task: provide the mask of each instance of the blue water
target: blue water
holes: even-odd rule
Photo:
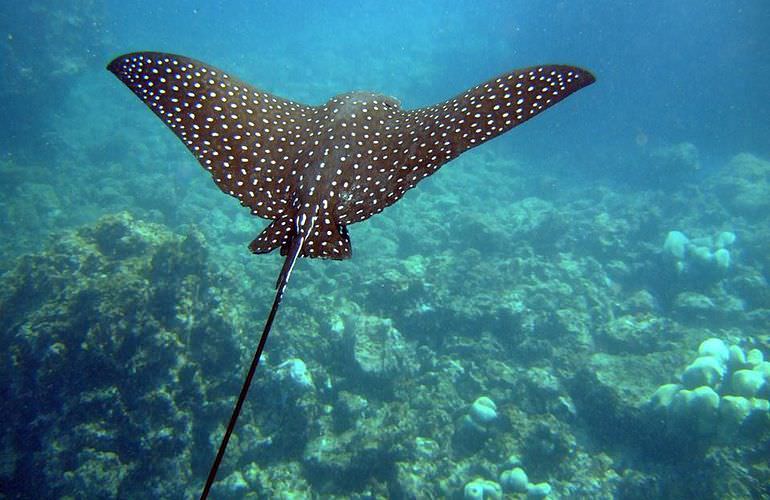
[[[529,195],[547,198],[561,211],[572,189],[606,188],[640,201],[652,191],[681,204],[663,207],[648,219],[627,217],[638,242],[610,250],[612,238],[597,228],[601,241],[573,241],[575,246],[559,247],[559,255],[588,253],[607,266],[661,247],[668,230],[680,229],[694,238],[735,230],[747,245],[733,257],[759,281],[770,279],[770,264],[762,254],[764,216],[728,207],[722,212],[695,194],[736,155],[746,152],[760,159],[770,159],[770,6],[765,0],[653,2],[479,1],[350,2],[346,1],[104,1],[68,0],[0,5],[0,252],[0,271],[11,272],[21,254],[39,252],[60,240],[62,232],[122,211],[181,233],[199,226],[224,272],[241,276],[256,305],[249,318],[260,323],[280,261],[277,257],[251,257],[244,247],[262,226],[216,189],[179,142],[104,66],[121,53],[146,50],[183,54],[222,68],[261,89],[314,106],[339,93],[358,88],[398,97],[404,109],[432,105],[513,68],[550,63],[578,65],[594,73],[598,81],[532,121],[463,156],[382,216],[355,228],[353,264],[302,263],[313,286],[296,284],[297,300],[290,306],[301,310],[323,291],[330,315],[349,291],[362,308],[387,318],[406,308],[431,312],[430,285],[424,287],[425,296],[391,309],[355,286],[385,271],[378,252],[399,263],[408,257],[467,259],[467,248],[502,259],[527,257],[517,249],[531,238],[543,240],[534,249],[557,260],[547,249],[549,239],[536,231],[507,234],[509,228],[527,226],[504,209]],[[639,267],[654,267],[648,260],[625,275],[622,294],[649,288],[660,303],[674,302],[665,286],[667,276],[646,277]],[[0,467],[0,492],[11,498],[37,490],[18,490],[31,461]],[[692,145],[698,161],[674,158],[675,173],[654,163],[684,143]],[[24,315],[1,309],[3,342],[8,348]],[[313,485],[316,493],[367,494],[356,482],[330,486]],[[764,310],[766,298],[756,299],[737,280],[732,288],[743,303]],[[598,211],[636,212],[647,204],[603,204]],[[409,312],[397,325],[409,340],[409,329],[425,327]],[[202,446],[189,490],[194,492],[209,451]],[[66,472],[77,453],[42,462]],[[311,358],[299,345],[278,346],[281,355]],[[58,483],[47,492],[84,492],[88,486]],[[580,223],[556,218],[553,232],[576,230]],[[443,285],[454,297],[464,293],[461,277]],[[577,211],[592,216],[598,198],[587,197]],[[19,436],[5,436],[2,453],[11,457]],[[737,325],[736,339],[752,336]],[[8,359],[2,376],[15,372]],[[493,295],[506,296],[505,281]],[[426,233],[409,232],[407,221]],[[466,205],[471,216],[455,209]],[[670,311],[656,310],[668,320]]]
[[[763,32],[770,22],[767,6],[757,1],[661,4],[611,3],[574,4],[567,2],[499,2],[435,4],[426,1],[397,6],[363,2],[357,5],[329,2],[310,8],[304,2],[180,3],[105,2],[84,8],[74,1],[56,5],[55,10],[79,17],[79,9],[90,11],[97,26],[55,26],[55,30],[16,11],[2,16],[7,36],[3,43],[3,74],[36,65],[32,61],[65,52],[57,43],[72,44],[73,57],[83,58],[90,91],[105,96],[104,111],[118,112],[111,93],[116,91],[107,73],[100,72],[103,62],[122,52],[148,49],[187,54],[228,69],[266,89],[318,103],[342,89],[367,88],[399,96],[405,106],[420,106],[448,97],[486,77],[516,67],[547,61],[576,63],[593,70],[600,80],[591,95],[561,111],[565,122],[578,113],[581,127],[560,126],[561,116],[548,123],[534,123],[499,146],[542,158],[554,149],[553,136],[542,131],[556,129],[560,149],[591,169],[588,149],[604,148],[611,154],[628,154],[639,132],[660,143],[694,142],[710,157],[723,158],[738,150],[767,153],[768,136],[759,125],[768,114],[768,100],[761,97],[768,81],[769,52]],[[45,124],[52,105],[12,104],[13,120],[39,119]],[[57,92],[76,91],[84,82],[67,81]],[[16,154],[12,143],[2,149]],[[45,73],[30,77],[45,81]]]

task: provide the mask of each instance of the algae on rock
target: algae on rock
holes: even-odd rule
[[[231,396],[227,385],[222,393],[218,384],[237,384],[228,368],[239,360],[240,352],[234,340],[234,324],[220,305],[217,272],[208,265],[206,244],[194,229],[182,238],[160,226],[137,221],[125,213],[103,218],[95,224],[61,236],[47,250],[20,258],[15,268],[3,276],[0,291],[0,377],[5,388],[0,410],[4,416],[2,441],[12,454],[12,462],[3,467],[1,482],[15,484],[20,495],[39,498],[63,497],[86,498],[150,496],[157,498],[179,498],[201,473],[210,451],[204,444],[222,415],[206,408],[218,398]]]

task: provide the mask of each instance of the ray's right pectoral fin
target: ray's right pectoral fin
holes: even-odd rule
[[[515,70],[473,87],[455,98],[428,109],[428,116],[437,123],[443,124],[449,119],[449,124],[445,131],[446,139],[441,139],[452,144],[454,148],[450,156],[454,156],[485,142],[536,116],[564,99],[573,93],[595,82],[595,77],[590,72],[577,67],[561,65],[543,65]],[[426,143],[430,144],[430,137],[426,137]]]
[[[292,233],[293,221],[289,216],[285,215],[275,220],[270,224],[248,245],[251,252],[257,254],[268,253],[280,247],[287,247]]]

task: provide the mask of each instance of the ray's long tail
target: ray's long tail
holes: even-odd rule
[[[305,237],[302,233],[293,238],[276,285],[276,295],[251,363],[232,413],[228,422],[226,430],[214,460],[211,466],[207,479],[200,497],[201,500],[207,499],[232,434],[246,398],[265,345],[291,273],[303,246]]]

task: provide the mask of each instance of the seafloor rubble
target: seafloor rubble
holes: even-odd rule
[[[708,378],[717,365],[708,359],[697,366],[718,398],[686,399],[673,421],[652,396],[660,386],[685,380],[703,339],[718,338],[750,357],[770,357],[769,212],[761,208],[770,195],[770,163],[742,154],[704,183],[663,190],[624,193],[594,186],[551,195],[528,177],[510,189],[510,201],[490,206],[480,200],[498,199],[510,180],[492,160],[474,167],[473,179],[460,167],[369,223],[351,228],[356,260],[342,263],[302,262],[296,273],[215,489],[215,498],[482,498],[517,497],[652,498],[656,497],[743,498],[770,495],[770,420],[764,408],[770,383],[755,376],[746,418],[730,428],[698,424],[721,416],[719,404],[734,393],[734,372],[749,369],[761,374],[762,360],[722,370],[719,380]],[[120,213],[58,237],[38,253],[19,258],[0,285],[0,370],[4,391],[0,489],[10,497],[104,498],[145,496],[182,499],[196,494],[212,457],[269,300],[278,258],[235,259],[236,249],[219,242],[233,227],[209,221],[180,235]],[[465,186],[466,203],[456,202],[458,185]],[[469,210],[468,198],[485,210]],[[489,182],[472,184],[481,172]]]

